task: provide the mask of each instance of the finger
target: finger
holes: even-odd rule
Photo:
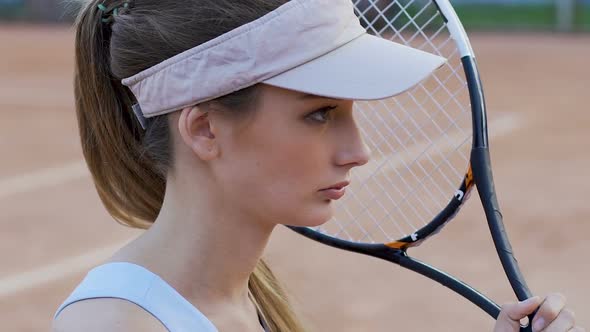
[[[570,329],[574,327],[575,323],[575,317],[574,313],[570,310],[566,308],[561,311],[555,320],[552,321],[542,332],[557,332],[570,331]]]
[[[507,316],[510,320],[518,322],[529,314],[533,313],[536,308],[540,305],[541,301],[540,297],[536,296],[517,303],[513,303],[507,304],[502,307],[502,310]]]
[[[502,309],[498,317],[494,330],[496,332],[506,332],[519,331],[520,325],[520,320],[533,312],[541,303],[541,297],[536,296],[518,303],[509,303],[502,306]]]
[[[556,293],[552,293],[545,298],[533,320],[533,331],[537,332],[541,331],[545,328],[559,315],[560,311],[564,308],[565,304],[565,298],[562,294]]]

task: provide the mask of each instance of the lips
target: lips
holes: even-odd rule
[[[319,190],[319,191],[326,199],[331,200],[336,200],[342,197],[345,193],[345,187],[350,183],[347,181],[343,181],[345,182],[340,182],[329,187]]]
[[[328,190],[329,190],[333,189],[338,190],[342,189],[349,185],[349,183],[348,181],[344,181],[335,184],[329,187],[324,188],[319,191]]]

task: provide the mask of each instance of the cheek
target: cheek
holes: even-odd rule
[[[242,143],[232,151],[234,157],[226,163],[225,173],[230,175],[225,180],[226,193],[232,197],[231,201],[238,202],[242,209],[248,210],[259,218],[270,220],[275,223],[281,223],[301,225],[321,224],[329,219],[332,213],[330,204],[319,199],[316,191],[331,180],[329,172],[329,157],[326,147],[316,140],[293,137],[284,133],[279,137],[278,135],[273,139],[266,135],[265,139]]]

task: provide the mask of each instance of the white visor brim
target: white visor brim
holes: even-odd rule
[[[382,99],[397,95],[412,88],[425,79],[446,62],[444,58],[368,34],[364,34],[350,42],[324,55],[264,81],[263,83],[282,88],[325,97],[339,99],[362,100],[373,100]]]

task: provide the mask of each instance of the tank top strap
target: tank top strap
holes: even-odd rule
[[[91,270],[73,292],[58,309],[55,314],[54,319],[66,307],[72,303],[88,299],[103,298],[115,298],[129,301],[141,307],[156,318],[171,332],[217,332],[215,326],[196,308],[160,277],[145,268],[135,264],[124,262],[114,262],[101,265]]]

